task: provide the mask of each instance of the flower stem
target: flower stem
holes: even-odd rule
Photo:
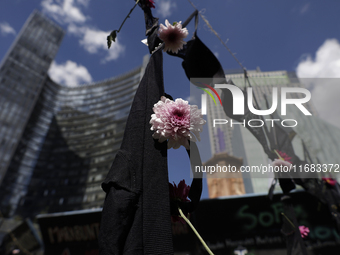
[[[134,6],[130,11],[127,16],[126,16],[124,20],[119,28],[120,29],[116,32],[119,33],[123,25],[127,19],[128,17],[129,19],[129,16],[135,8],[139,2],[141,0],[137,0]]]
[[[201,242],[207,251],[210,255],[214,255],[203,239],[192,224],[191,223],[184,214],[180,208],[179,206],[178,209],[181,216],[187,223],[191,228]]]
[[[286,219],[293,227],[295,230],[295,225],[290,221],[286,215],[282,212],[281,214],[286,218]]]
[[[278,150],[274,150],[274,151],[279,158],[281,160],[285,161],[284,158],[282,158],[278,152],[276,151]]]

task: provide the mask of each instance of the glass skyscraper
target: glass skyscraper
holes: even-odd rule
[[[134,95],[144,71],[148,58],[144,59],[142,65],[121,76],[95,83],[72,88],[59,85],[51,80],[47,73],[49,67],[57,52],[64,34],[62,29],[36,10],[29,18],[1,64],[0,79],[1,92],[0,97],[0,172],[1,176],[0,197],[0,209],[6,215],[12,216],[16,214],[25,217],[33,217],[39,213],[59,212],[90,208],[97,208],[103,205],[105,193],[101,189],[100,185],[105,177],[120,146],[126,122]]]
[[[3,181],[8,165],[17,146],[19,141],[18,139],[22,134],[35,104],[43,87],[47,74],[48,69],[52,61],[56,54],[64,34],[61,28],[45,18],[37,12],[34,12],[28,19],[0,66],[0,105],[1,109],[0,114],[0,183]]]

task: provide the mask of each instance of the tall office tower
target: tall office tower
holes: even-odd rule
[[[233,128],[228,128],[227,130],[224,126],[220,126],[215,128],[213,126],[213,119],[226,119],[229,123],[230,118],[226,116],[223,107],[219,104],[214,104],[214,101],[208,98],[207,103],[207,121],[209,133],[209,137],[211,150],[211,154],[214,155],[218,153],[222,153],[223,152],[232,155],[232,143],[231,143]],[[217,93],[221,96],[221,90],[216,88]]]
[[[52,81],[46,73],[49,65],[44,59],[52,60],[58,47],[49,41],[60,43],[63,34],[62,30],[36,11],[29,19],[16,40],[12,49],[3,62],[4,69],[1,74],[6,74],[1,81],[1,86],[6,86],[6,92],[13,97],[13,105],[17,104],[16,116],[27,116],[24,124],[22,117],[14,118],[8,96],[0,99],[1,104],[7,103],[8,107],[0,112],[6,116],[0,120],[8,120],[6,133],[1,129],[1,135],[5,137],[11,144],[16,141],[11,154],[7,156],[6,161],[2,160],[3,183],[0,187],[0,210],[5,214],[11,216],[15,214],[25,217],[32,217],[41,212],[49,213],[101,207],[104,201],[105,194],[101,189],[100,185],[110,168],[116,153],[120,147],[127,118],[134,96],[148,60],[146,56],[142,65],[120,76],[95,83],[71,88],[60,85]],[[33,46],[35,41],[42,45],[20,55],[21,44]],[[45,48],[54,46],[51,55],[46,55]],[[13,74],[17,66],[25,71],[20,70],[20,74]],[[24,82],[14,84],[18,77]],[[20,56],[19,61],[15,61],[16,55]],[[27,34],[32,33],[32,37],[27,38]],[[19,131],[15,131],[17,127],[21,127]],[[39,31],[33,33],[34,28]],[[26,108],[20,105],[24,103]],[[27,56],[32,59],[26,60]],[[13,85],[9,87],[8,82]],[[16,85],[21,84],[23,88]],[[26,68],[27,63],[31,64]]]
[[[35,11],[28,19],[2,62],[0,68],[0,173],[0,183],[2,187],[9,185],[4,179],[11,161],[14,156],[14,152],[18,149],[18,144],[42,89],[47,76],[47,72],[52,61],[56,54],[64,34],[63,30],[58,26],[39,13]],[[19,197],[24,194],[23,188],[27,183],[32,173],[30,170],[20,168],[11,183],[12,193],[16,193]],[[29,168],[33,166],[35,162],[25,157],[21,159]]]
[[[207,103],[207,114],[212,156],[218,153],[225,152],[232,156],[243,158],[243,166],[255,166],[266,165],[269,163],[267,155],[265,154],[261,145],[250,131],[242,125],[238,124],[231,126],[230,119],[225,114],[220,104],[215,105],[213,101],[208,98]],[[298,120],[298,125],[291,130],[297,134],[293,140],[293,144],[296,155],[303,159],[305,158],[302,139],[313,162],[336,163],[340,163],[335,156],[340,154],[340,130],[319,119],[311,100],[304,105],[313,116],[304,116],[298,108],[293,105],[287,107],[287,116],[280,116],[284,119],[294,119]],[[262,72],[258,69],[253,71],[248,71],[248,75],[254,94],[261,109],[269,109],[272,102],[272,88],[277,87],[279,92],[282,87],[304,87],[296,76],[295,72],[280,71]],[[247,173],[243,175],[246,193],[254,193],[267,192],[273,178],[257,178],[251,173]],[[231,79],[235,85],[241,88],[245,88],[245,82],[243,70],[231,70],[226,72],[226,80]],[[213,126],[213,119],[227,119],[229,124]],[[290,98],[296,98],[305,97],[301,93],[290,93]],[[281,112],[280,104],[278,104],[277,112]],[[265,104],[267,99],[269,106]]]
[[[105,195],[100,186],[110,167],[121,144],[127,118],[135,92],[139,84],[143,69],[139,67],[124,75],[93,84],[70,88],[61,86],[48,79],[32,115],[21,142],[24,143],[18,148],[23,148],[26,142],[33,143],[32,134],[39,136],[37,147],[34,151],[38,153],[34,158],[35,162],[32,177],[27,187],[27,193],[20,200],[17,214],[30,216],[43,212],[58,212],[102,207]],[[17,151],[15,155],[21,156],[21,152]],[[16,164],[15,158],[11,161]],[[20,164],[24,163],[19,159]]]

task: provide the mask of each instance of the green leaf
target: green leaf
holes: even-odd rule
[[[113,30],[109,36],[107,36],[107,42],[108,48],[109,50],[112,44],[112,40],[114,43],[117,36],[117,30],[114,30],[114,32]]]

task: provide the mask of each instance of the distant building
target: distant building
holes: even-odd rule
[[[228,171],[222,172],[215,172],[207,174],[207,179],[209,198],[215,198],[225,196],[237,195],[241,195],[245,194],[245,189],[242,177],[242,173],[239,172],[240,168],[242,165],[242,159],[237,158],[232,156],[230,156],[226,153],[217,153],[219,154],[214,154],[214,156],[203,164],[206,166],[218,166],[221,168],[231,166],[235,167],[235,173],[226,172]]]
[[[293,139],[293,144],[295,153],[301,160],[305,158],[302,139],[308,151],[309,155],[314,163],[322,162],[327,163],[339,163],[338,156],[340,153],[340,130],[325,122],[319,118],[311,100],[303,105],[311,112],[313,116],[304,116],[300,110],[294,106],[288,106],[287,115],[282,119],[298,119],[300,123],[292,130],[298,134]],[[215,105],[213,101],[208,96],[207,105],[207,113],[210,143],[212,156],[224,152],[231,156],[242,158],[244,166],[255,166],[266,165],[270,162],[261,145],[250,131],[241,125],[218,125],[213,128],[213,119],[227,119],[229,124],[231,118],[227,117],[221,105]],[[268,109],[266,98],[270,106],[271,104],[272,87],[277,87],[279,91],[281,87],[304,87],[296,76],[295,72],[279,71],[262,72],[258,67],[257,70],[248,71],[248,76],[255,96],[261,109]],[[243,178],[246,193],[256,193],[267,192],[273,178],[256,178],[250,173],[244,173]],[[225,71],[227,80],[231,80],[236,85],[241,88],[245,88],[244,70],[229,70]],[[289,95],[293,98],[303,97],[303,95],[298,93],[292,93]],[[277,110],[280,111],[280,103]],[[220,93],[220,89],[216,90]]]
[[[0,176],[1,183],[0,190],[0,208],[3,213],[10,216],[16,214],[26,217],[32,217],[39,213],[48,213],[102,207],[105,194],[101,189],[100,185],[107,173],[120,146],[127,119],[134,95],[144,71],[147,59],[144,59],[144,64],[123,75],[100,82],[71,88],[59,85],[51,80],[47,74],[48,69],[57,52],[64,34],[62,29],[36,10],[28,19],[2,63],[0,69]]]

